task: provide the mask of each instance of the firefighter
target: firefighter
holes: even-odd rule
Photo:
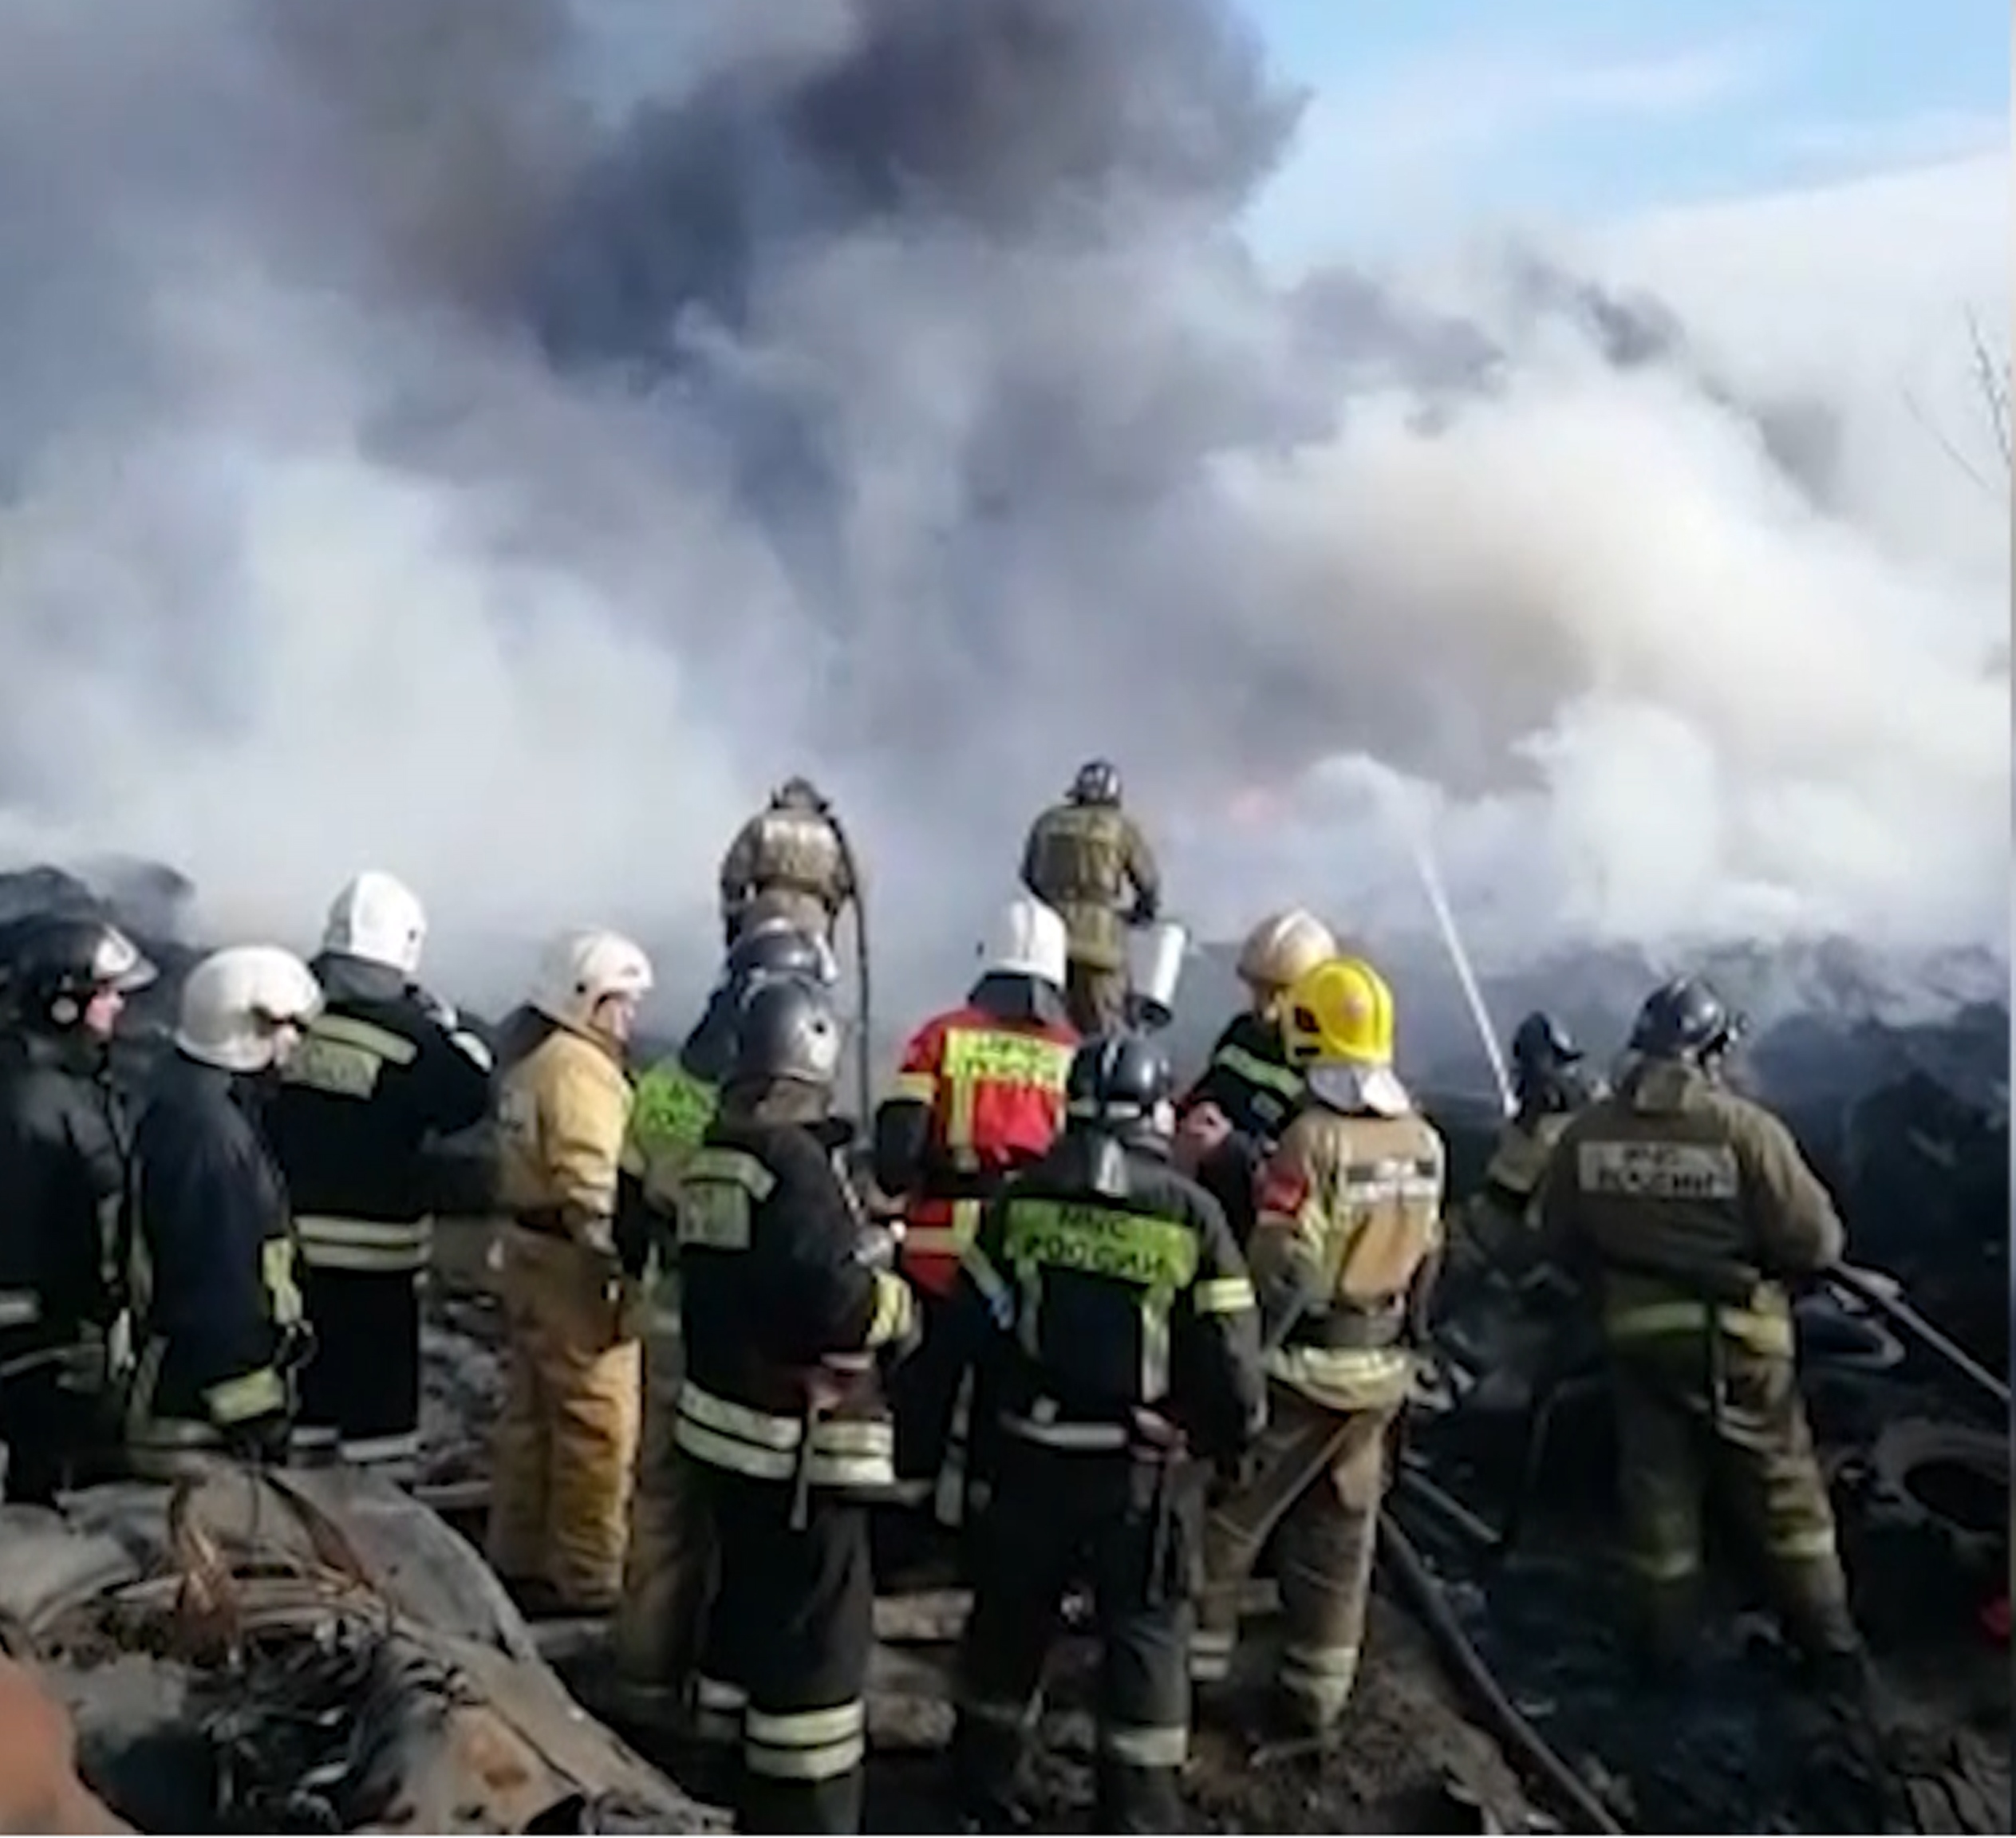
[[[1307,910],[1295,909],[1268,915],[1248,934],[1237,959],[1237,972],[1249,992],[1249,1007],[1229,1022],[1213,1047],[1205,1071],[1180,1102],[1177,1158],[1218,1199],[1243,1246],[1253,1228],[1253,1185],[1267,1155],[1305,1100],[1302,1073],[1288,1063],[1280,1013],[1285,992],[1309,969],[1337,954],[1336,941],[1328,928]]]
[[[614,1232],[619,1167],[633,1097],[622,1063],[640,1005],[653,982],[649,960],[634,942],[606,930],[565,933],[548,947],[530,1004],[553,1026],[542,1042],[505,1073],[499,1095],[499,1193],[507,1221],[500,1234],[498,1280],[509,1337],[507,1394],[495,1438],[487,1553],[493,1567],[528,1603],[586,1615],[613,1609],[619,1598],[640,1407],[637,1287],[625,1269]]]
[[[1829,1195],[1777,1117],[1726,1087],[1721,1074],[1738,1027],[1717,994],[1700,980],[1683,976],[1653,991],[1639,1012],[1617,1091],[1583,1110],[1561,1135],[1541,1193],[1543,1227],[1593,1288],[1612,1371],[1626,1544],[1639,1588],[1643,1656],[1656,1670],[1685,1659],[1697,1605],[1704,1492],[1714,1486],[1760,1544],[1785,1631],[1826,1683],[1859,1684],[1863,1660],[1836,1545],[1833,1516],[1799,1394],[1788,1284],[1827,1269],[1843,1256],[1844,1229]]]
[[[737,834],[723,858],[719,879],[725,942],[732,946],[746,927],[775,916],[822,939],[830,939],[842,909],[861,897],[851,854],[828,802],[808,779],[795,775],[775,790],[766,810],[751,818]]]
[[[1521,1021],[1510,1040],[1514,1112],[1501,1126],[1480,1188],[1464,1205],[1452,1246],[1451,1274],[1470,1280],[1520,1287],[1544,1272],[1539,1193],[1554,1149],[1570,1120],[1595,1095],[1581,1050],[1554,1017],[1537,1011]]]
[[[679,1245],[685,1376],[678,1398],[676,1438],[701,1468],[719,1555],[718,1590],[708,1622],[698,1702],[706,1718],[739,1721],[743,1747],[736,1798],[738,1828],[747,1832],[842,1832],[860,1829],[866,1744],[865,1682],[872,1640],[873,1586],[864,1489],[892,1483],[894,1432],[878,1398],[878,1363],[901,1357],[915,1338],[913,1292],[888,1265],[888,1237],[865,1221],[837,1160],[853,1131],[830,1108],[842,1055],[842,1028],[829,992],[811,980],[783,977],[753,991],[741,1012],[733,1070],[702,1148],[687,1166],[681,1201]]]
[[[693,1665],[712,1573],[711,1532],[689,1457],[678,1447],[673,1428],[683,1360],[677,1291],[671,1253],[681,1180],[717,1110],[720,1087],[732,1068],[740,1008],[756,986],[782,976],[808,976],[830,988],[837,981],[837,965],[823,941],[776,917],[756,923],[731,949],[704,1012],[677,1053],[653,1066],[638,1079],[619,1187],[618,1237],[629,1247],[629,1264],[646,1272],[642,1426],[621,1600],[610,1632],[617,1687],[626,1710],[637,1721],[665,1726],[677,1722]]]
[[[278,947],[243,946],[221,950],[197,964],[183,984],[172,1050],[156,1071],[136,1130],[134,1188],[137,1249],[144,1300],[136,1336],[138,1355],[128,1408],[128,1453],[136,1471],[150,1478],[174,1476],[189,1452],[221,1449],[243,1459],[284,1461],[294,1408],[293,1375],[309,1350],[284,1181],[261,1121],[277,1072],[322,1008],[322,992],[305,963]]]
[[[906,1046],[893,1096],[877,1110],[874,1137],[874,1184],[883,1193],[906,1201],[900,1260],[923,1309],[923,1343],[895,1381],[898,1477],[905,1482],[938,1486],[937,1517],[948,1525],[964,1521],[967,1436],[958,1435],[954,1417],[975,1346],[952,1304],[962,1256],[972,1241],[983,1206],[1012,1172],[1046,1153],[1063,1121],[1066,1086],[1079,1034],[1066,1016],[1067,939],[1063,918],[1038,901],[1024,896],[1006,904],[979,976],[961,1006],[927,1020]]]
[[[15,1002],[14,1027],[0,1042],[0,1188],[6,1208],[0,1233],[0,1440],[7,1444],[6,1499],[51,1505],[65,1468],[97,1441],[114,1323],[123,1302],[124,1212],[132,1122],[111,1076],[109,1043],[126,996],[153,982],[156,969],[122,932],[104,921],[53,917],[23,929],[14,943],[10,984]]]
[[[999,1329],[988,1340],[1001,1431],[997,1488],[981,1526],[973,1607],[962,1645],[953,1766],[961,1811],[976,1828],[1006,1828],[1018,1821],[1015,1781],[1066,1589],[1081,1576],[1091,1584],[1102,1653],[1098,1698],[1097,1829],[1158,1832],[1178,1829],[1178,1789],[1190,1727],[1187,1648],[1206,1464],[1236,1461],[1262,1425],[1265,1405],[1254,1292],[1231,1229],[1216,1201],[1170,1162],[1171,1078],[1161,1048],[1138,1035],[1097,1037],[1079,1049],[1069,1075],[1069,1121],[1053,1149],[990,1206],[960,1286],[961,1308]]]
[[[269,1113],[269,1132],[288,1185],[301,1256],[303,1300],[315,1337],[314,1356],[301,1374],[301,1424],[335,1432],[347,1459],[401,1469],[418,1458],[420,1390],[420,1288],[432,1249],[430,1142],[475,1126],[489,1110],[491,1055],[484,1043],[415,984],[426,927],[424,908],[413,892],[389,874],[368,870],[341,889],[329,910],[322,953],[309,965],[325,992],[325,1005],[285,1067]]]
[[[1249,1260],[1265,1320],[1271,1423],[1239,1485],[1212,1510],[1205,1539],[1206,1584],[1192,1670],[1201,1683],[1225,1676],[1237,1635],[1237,1591],[1271,1536],[1276,1536],[1286,1642],[1277,1682],[1280,1710],[1298,1733],[1327,1736],[1342,1715],[1356,1674],[1385,1471],[1387,1434],[1410,1387],[1414,1365],[1406,1341],[1431,1280],[1444,1186],[1445,1146],[1393,1071],[1394,1003],[1383,977],[1363,960],[1340,956],[1316,967],[1292,988],[1286,1000],[1288,1055],[1305,1071],[1310,1104],[1288,1127],[1261,1174]]]
[[[1068,1005],[1073,1022],[1087,1034],[1115,1031],[1125,1024],[1128,978],[1125,929],[1153,924],[1160,909],[1160,871],[1142,829],[1122,808],[1120,775],[1110,761],[1094,760],[1080,767],[1065,802],[1044,811],[1033,822],[1025,845],[1020,878],[1030,892],[1061,913],[1068,931]]]

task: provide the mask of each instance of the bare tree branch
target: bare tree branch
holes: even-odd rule
[[[1998,369],[1990,351],[1976,313],[1971,308],[1966,316],[1978,387],[1988,412],[1991,428],[2006,470],[2011,468],[2013,457],[2010,422],[2009,368],[2006,359]]]
[[[1968,480],[1986,494],[1999,499],[2002,489],[1982,471],[1954,442],[1927,412],[1908,385],[1901,391],[1904,403],[1918,424],[1937,444],[1955,466]]]
[[[1971,483],[2000,499],[2009,486],[2010,475],[2016,475],[2016,416],[2013,416],[2010,360],[2005,357],[1998,364],[1976,311],[1970,306],[1963,313],[1970,350],[1970,370],[2005,477],[1998,486],[1927,410],[1908,382],[1900,382],[1900,396],[1913,419]]]

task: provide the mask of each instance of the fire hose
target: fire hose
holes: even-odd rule
[[[1425,822],[1406,827],[1406,838],[1421,885],[1434,917],[1489,1065],[1503,1115],[1510,1117],[1517,1107],[1509,1072],[1472,962],[1466,948],[1436,863]]]
[[[842,822],[828,800],[821,799],[821,812],[830,825],[854,893],[851,902],[858,1011],[855,1038],[856,1071],[859,1120],[865,1129],[868,1125],[873,1102],[871,1021],[872,1018],[870,953],[866,916],[866,892],[856,855]]]
[[[1859,1300],[1904,1333],[1908,1334],[1993,1398],[2006,1411],[2011,1405],[2011,1388],[1872,1273],[1844,1264],[1831,1268],[1825,1274],[1826,1282]]]
[[[1430,1636],[1445,1666],[1462,1685],[1503,1745],[1574,1812],[1583,1832],[1621,1836],[1624,1830],[1597,1796],[1549,1745],[1501,1686],[1461,1627],[1442,1591],[1418,1551],[1388,1512],[1381,1513],[1379,1527],[1379,1555],[1393,1580]]]

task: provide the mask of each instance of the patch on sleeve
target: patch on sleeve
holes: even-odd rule
[[[1260,1178],[1256,1195],[1259,1213],[1291,1218],[1297,1217],[1310,1197],[1311,1184],[1307,1171],[1296,1162],[1278,1158],[1268,1163]]]

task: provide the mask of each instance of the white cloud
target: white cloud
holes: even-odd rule
[[[1843,482],[1859,517],[1892,543],[1984,580],[2006,581],[2009,554],[2008,501],[1986,499],[1941,450],[1942,440],[1959,448],[1984,477],[2002,476],[1974,381],[1967,319],[1972,313],[2006,358],[2011,314],[2011,235],[2006,164],[1999,158],[1976,158],[1715,205],[1663,211],[1574,239],[1573,258],[1612,281],[1647,286],[1679,311],[1719,369],[1742,386],[1811,393],[1840,404],[1850,423]]]
[[[1284,597],[1311,608],[1311,657],[1334,644],[1359,674],[1397,683],[1409,657],[1440,671],[1472,724],[1512,724],[1525,767],[1479,789],[1414,783],[1380,758],[1340,755],[1270,801],[1259,828],[1196,839],[1208,884],[1249,891],[1260,858],[1282,898],[1307,892],[1312,862],[1336,865],[1328,897],[1369,932],[1421,919],[1395,823],[1406,803],[1433,811],[1445,870],[1476,943],[1486,951],[1560,924],[1593,936],[1777,933],[1821,924],[1903,945],[2009,936],[2008,505],[1971,484],[1913,415],[1913,397],[1991,456],[1971,393],[1965,309],[2007,338],[2010,235],[2001,162],[1979,160],[1620,222],[1556,242],[1571,270],[1652,291],[1680,314],[1700,365],[1753,403],[1815,403],[1835,422],[1837,473],[1825,508],[1806,504],[1775,470],[1752,428],[1667,376],[1619,377],[1529,350],[1501,400],[1427,431],[1399,403],[1363,403],[1335,439],[1240,475],[1274,549],[1305,569]],[[1499,267],[1497,247],[1389,276],[1400,296],[1487,317]],[[1354,598],[1410,609],[1403,634],[1376,632],[1353,611]],[[1528,717],[1528,690],[1544,679],[1556,692]]]
[[[1801,165],[1821,174],[1878,173],[1890,169],[1981,156],[2000,149],[2005,157],[2010,138],[2007,113],[1959,108],[1931,108],[1874,118],[1810,120],[1794,124],[1781,137],[1782,148]]]
[[[1560,129],[1606,120],[1687,119],[1756,93],[1783,67],[1783,49],[1777,39],[1754,32],[1660,51],[1592,56],[1507,38],[1446,49],[1319,89],[1304,116],[1295,156],[1255,208],[1261,240],[1273,246],[1337,254],[1339,210],[1355,225],[1406,226],[1418,241],[1423,223],[1455,226],[1474,215],[1474,205],[1464,194],[1485,161],[1506,152],[1528,153]]]

